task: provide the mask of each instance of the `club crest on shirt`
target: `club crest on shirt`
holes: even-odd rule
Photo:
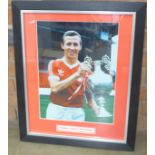
[[[64,76],[64,71],[62,69],[58,69],[58,75],[60,76]]]

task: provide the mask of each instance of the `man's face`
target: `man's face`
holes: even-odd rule
[[[78,56],[79,52],[81,49],[82,48],[80,42],[80,38],[77,36],[66,36],[64,39],[64,41],[61,45],[61,47],[64,51],[66,53],[64,53],[66,57],[66,58],[71,59],[78,59]]]

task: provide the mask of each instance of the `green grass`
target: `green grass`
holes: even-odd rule
[[[104,108],[112,115],[111,117],[107,117],[103,118],[96,117],[92,109],[88,107],[89,106],[85,103],[87,102],[85,101],[83,106],[85,113],[86,118],[85,121],[92,122],[108,123],[112,123],[113,122],[113,118],[114,102],[114,97],[112,96],[108,96],[106,99],[106,104],[104,104]],[[49,96],[44,95],[40,95],[40,105],[41,109],[40,110],[41,114],[41,118],[45,118],[46,114],[46,110],[49,103],[50,103]]]
[[[46,116],[46,110],[49,103],[50,103],[49,96],[45,95],[40,95],[40,106],[41,118],[45,118]]]

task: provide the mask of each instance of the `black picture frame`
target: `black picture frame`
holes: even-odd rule
[[[14,44],[15,52],[15,56],[16,76],[17,90],[18,106],[18,110],[20,133],[20,139],[24,141],[38,142],[45,143],[49,143],[65,145],[78,146],[96,148],[101,148],[119,150],[126,150],[130,151],[134,150],[135,146],[136,130],[138,110],[139,95],[140,85],[140,79],[142,63],[142,57],[144,36],[144,32],[146,9],[146,3],[136,2],[107,2],[89,1],[85,2],[79,1],[60,1],[56,2],[52,1],[12,1],[13,19]],[[54,136],[42,136],[38,135],[28,134],[28,130],[26,111],[26,87],[24,82],[25,76],[24,72],[25,72],[23,65],[25,61],[23,59],[23,50],[22,43],[23,39],[22,32],[22,28],[21,11],[23,10],[36,10],[40,11],[45,10],[55,10],[66,11],[64,10],[73,11],[96,11],[119,12],[129,12],[135,14],[135,31],[133,41],[134,44],[133,49],[133,56],[131,81],[130,85],[129,108],[127,135],[126,142],[122,143],[118,142],[94,141],[86,139],[85,140],[76,138],[70,138],[61,136],[57,137],[53,135]]]

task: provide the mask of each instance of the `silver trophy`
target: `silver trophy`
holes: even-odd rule
[[[101,59],[101,60],[92,61],[91,57],[86,56],[84,60],[84,63],[86,63],[92,67],[89,68],[94,68],[94,70],[90,76],[89,76],[88,80],[89,86],[89,90],[90,90],[93,97],[93,99],[97,104],[100,108],[100,112],[98,116],[97,114],[97,117],[108,117],[112,116],[104,107],[105,104],[109,104],[107,103],[106,102],[106,97],[108,97],[113,87],[112,75],[108,74],[110,71],[110,66],[111,62],[110,58],[106,55],[104,55]],[[104,69],[101,69],[101,66],[103,66]]]
[[[93,62],[91,57],[87,56],[84,58],[84,64],[87,64],[90,70],[92,69]]]

